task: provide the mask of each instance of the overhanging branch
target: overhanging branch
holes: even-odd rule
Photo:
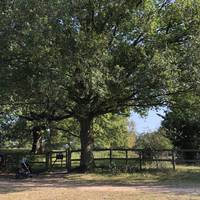
[[[105,101],[100,105],[104,105],[102,108],[93,112],[93,115],[96,116],[104,114],[111,112],[117,112],[127,107],[132,107],[139,108],[139,107],[143,108],[148,107],[167,106],[171,103],[169,102],[171,101],[162,99],[167,96],[174,96],[183,94],[189,92],[193,91],[192,90],[191,88],[188,88],[184,90],[179,90],[172,92],[168,92],[160,94],[148,96],[145,98],[146,97],[140,98],[133,98],[132,95],[128,96],[131,98],[128,98],[128,97],[119,99],[115,105],[111,105],[108,103],[112,100],[107,99],[105,103]],[[144,99],[148,99],[148,101],[146,103]],[[112,99],[115,97],[111,98]]]
[[[25,119],[29,121],[40,121],[44,120],[51,121],[61,121],[65,119],[71,118],[74,115],[70,114],[60,115],[55,116],[57,115],[51,115],[44,113],[39,114],[31,112],[29,116],[19,115],[19,117]]]
[[[54,129],[62,131],[68,133],[70,135],[75,136],[73,137],[78,137],[79,139],[79,136],[75,134],[68,130],[61,128],[58,127],[54,128]]]

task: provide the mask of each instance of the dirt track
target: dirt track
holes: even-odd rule
[[[21,180],[16,180],[11,177],[7,178],[1,177],[0,180],[0,200],[66,200],[105,200],[136,200],[142,199],[151,200],[156,199],[160,200],[173,199],[189,200],[194,199],[200,199],[200,188],[196,187],[192,187],[176,188],[175,186],[159,185],[152,183],[136,183],[124,185],[119,183],[99,182],[94,182],[90,180],[80,181],[74,177],[59,175],[53,175],[48,177],[42,176],[35,177],[31,179]]]

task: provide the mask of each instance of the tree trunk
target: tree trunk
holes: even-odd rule
[[[91,130],[92,118],[85,118],[79,120],[80,124],[80,132],[81,150],[81,155],[80,168],[82,172],[89,172],[93,171],[94,167],[94,158],[93,153],[94,141],[93,134]]]
[[[37,153],[38,149],[38,142],[41,136],[39,132],[37,130],[33,130],[33,139],[32,148],[31,152],[35,154]]]
[[[32,131],[33,140],[32,144],[32,148],[31,153],[32,153],[36,154],[38,151],[39,147],[40,143],[39,145],[39,139],[40,141],[42,134],[41,136],[41,131],[45,129],[46,127],[43,125],[39,125],[41,126],[37,126],[33,127],[31,131]]]

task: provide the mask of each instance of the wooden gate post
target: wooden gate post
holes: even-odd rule
[[[112,149],[110,149],[109,157],[110,159],[110,166],[112,163]]]
[[[65,166],[67,170],[68,166],[68,150],[66,148],[65,155],[65,160],[66,158],[65,162]]]
[[[4,154],[4,162],[3,166],[4,164],[3,168],[4,166],[4,171],[7,171],[7,167],[8,169],[7,164],[7,156],[8,158],[7,154]]]
[[[66,155],[66,163],[67,171],[70,172],[71,170],[71,152],[70,147],[68,150],[67,148]]]
[[[49,152],[49,170],[53,169],[52,168],[52,152]]]
[[[126,154],[126,168],[128,164],[128,150],[127,149],[125,150]]]
[[[50,158],[50,153],[48,152],[46,152],[46,169],[49,170]]]
[[[172,153],[172,161],[173,169],[175,172],[176,168],[175,157],[175,150],[173,148]]]
[[[139,166],[141,172],[142,169],[142,150],[140,150],[139,153]]]

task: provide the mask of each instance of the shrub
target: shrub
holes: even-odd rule
[[[165,136],[165,132],[164,130],[160,130],[156,132],[146,133],[144,133],[138,136],[136,143],[136,147],[138,148],[150,150],[165,149],[169,149],[173,148],[172,142],[166,137]]]

